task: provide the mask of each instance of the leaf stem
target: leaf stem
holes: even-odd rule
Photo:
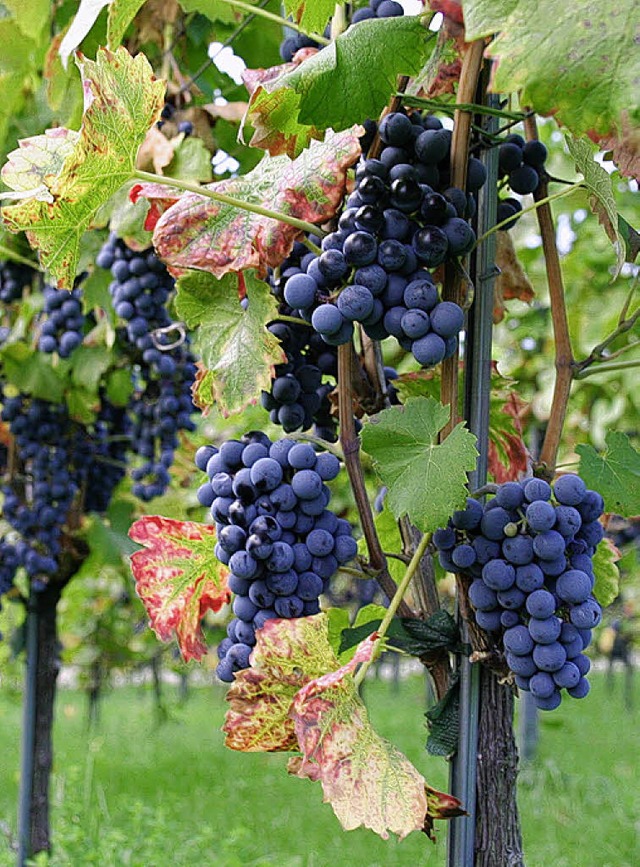
[[[240,0],[221,0],[226,4],[240,9],[251,14],[263,18],[279,25],[310,36],[315,41],[323,45],[330,45],[330,40],[321,35],[313,33],[307,34],[306,31],[294,22],[290,20],[261,8]]]
[[[533,205],[528,206],[520,211],[518,216],[531,212],[536,211],[550,202],[568,195],[579,189],[585,189],[583,182],[575,182],[572,186],[558,192],[536,200]],[[477,239],[474,249],[484,241],[491,235],[502,228],[514,218],[510,217],[493,226],[486,232]]]
[[[640,358],[610,363],[604,362],[594,367],[583,370],[575,374],[575,379],[582,379],[596,374],[636,368],[640,366]],[[639,342],[633,345],[638,345]]]
[[[336,444],[330,442],[316,435],[304,432],[290,434],[291,439],[298,441],[311,443],[312,444],[317,445],[326,451],[331,453],[340,460],[344,462],[344,456],[341,448]]]
[[[310,324],[305,320],[301,318],[289,315],[279,313],[277,316],[275,321],[289,322],[293,324],[299,325],[303,325],[310,328]]]
[[[377,632],[377,636],[370,659],[364,662],[353,678],[357,689],[363,681],[369,668],[380,653],[381,644],[396,613],[402,604],[404,595],[410,583],[431,540],[431,533],[423,535],[408,565],[404,575],[393,597]]]
[[[324,234],[319,227],[290,215],[268,209],[258,205],[220,193],[194,183],[139,170],[134,170],[133,177],[145,182],[159,184],[184,190],[242,210],[254,213],[293,226],[303,232],[308,232],[318,234]]]
[[[352,370],[353,344],[349,342],[338,347],[338,391],[340,430],[340,440],[344,456],[344,460],[368,550],[370,565],[378,574],[376,579],[389,599],[394,599],[397,587],[388,570],[386,561],[376,529],[370,502],[367,495],[362,466],[359,455],[360,449],[360,441],[355,429],[352,401]],[[412,616],[413,612],[406,602],[400,601],[403,616]]]
[[[301,241],[309,250],[317,255],[321,255],[323,249],[311,241],[308,237],[304,236]]]
[[[613,358],[638,345],[640,341],[634,341],[623,347],[611,356],[604,356],[605,349],[620,336],[630,330],[640,318],[640,307],[627,319],[623,318],[628,308],[627,302],[618,321],[618,326],[594,348],[586,359],[576,364],[575,378],[582,378],[584,370],[593,364],[601,361],[606,362],[613,360]]]
[[[542,176],[540,184],[533,195],[537,209],[537,215],[543,248],[549,293],[555,348],[555,363],[556,375],[549,417],[539,458],[540,462],[546,469],[547,474],[553,475],[565,420],[574,372],[574,361],[569,330],[562,273],[556,241],[556,236],[546,178]],[[537,140],[538,136],[535,116],[531,115],[524,123],[527,140]],[[573,191],[576,187],[569,187],[564,193]]]
[[[446,103],[436,100],[432,100],[425,98],[407,95],[404,99],[404,102],[411,107],[432,109],[440,111],[444,113],[453,115],[457,110],[506,118],[519,122],[524,120],[528,115],[520,112],[512,112],[483,105],[471,102],[466,102]]]

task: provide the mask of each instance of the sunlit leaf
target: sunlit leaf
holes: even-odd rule
[[[605,537],[597,546],[593,560],[593,566],[595,581],[593,592],[599,603],[604,607],[610,605],[619,595],[620,574],[617,563],[621,558],[621,553],[609,538]]]
[[[79,138],[78,132],[60,127],[47,131],[43,134],[19,140],[17,149],[8,154],[7,161],[2,168],[1,175],[2,181],[15,192],[1,193],[3,199],[14,199],[33,198],[37,200],[51,203],[55,200],[49,187],[61,170],[66,159],[73,150]]]
[[[155,80],[148,62],[142,53],[132,58],[123,47],[113,53],[100,49],[95,62],[85,59],[79,61],[85,94],[86,109],[80,134],[72,153],[67,156],[60,174],[48,184],[55,200],[52,204],[32,199],[2,209],[4,223],[14,232],[25,230],[30,244],[40,251],[42,262],[56,278],[60,287],[72,287],[76,272],[81,238],[98,210],[133,174],[137,149],[159,112],[164,100],[164,84]]]

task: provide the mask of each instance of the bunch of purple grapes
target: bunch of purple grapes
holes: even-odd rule
[[[336,441],[336,423],[331,411],[329,396],[334,389],[337,375],[337,349],[326,344],[310,325],[290,322],[275,322],[267,327],[279,339],[288,361],[276,367],[270,390],[262,392],[261,399],[263,407],[269,411],[271,421],[282,426],[286,434],[298,430],[307,430],[315,424],[315,434],[329,441]],[[314,255],[302,242],[295,242],[291,253],[276,272],[270,272],[269,280],[274,296],[279,300],[278,311],[280,315],[291,316],[294,312],[283,298],[288,279],[304,272],[304,266]],[[312,241],[320,243],[320,239],[312,237]],[[329,376],[335,381],[326,381]]]
[[[475,235],[467,221],[475,211],[474,193],[487,180],[483,164],[472,156],[468,162],[468,193],[450,187],[449,158],[451,135],[436,117],[395,112],[384,117],[378,131],[384,146],[378,159],[363,159],[356,170],[356,188],[348,198],[336,230],[321,240],[322,254],[304,258],[304,273],[289,275],[283,297],[294,313],[309,322],[328,345],[335,346],[351,341],[355,323],[360,323],[371,339],[380,340],[392,335],[424,366],[434,366],[455,352],[464,317],[461,308],[452,302],[441,302],[430,271],[448,259],[468,252],[475,242]]]
[[[521,689],[530,691],[539,709],[552,710],[560,706],[562,689],[576,699],[588,695],[590,661],[583,652],[591,641],[591,630],[601,621],[601,608],[593,594],[594,576],[592,560],[597,546],[604,536],[604,529],[599,521],[604,505],[600,494],[589,489],[577,475],[565,474],[556,481],[553,488],[543,479],[532,478],[499,486],[496,495],[483,506],[469,497],[466,509],[455,512],[447,527],[436,531],[434,539],[444,569],[471,577],[469,596],[478,625],[487,631],[500,634],[507,663]]]
[[[537,140],[526,141],[518,134],[510,134],[498,148],[499,174],[501,178],[506,178],[508,184],[512,191],[520,195],[532,193],[539,187],[541,177],[545,174],[544,166],[547,156],[547,150],[544,144]],[[509,229],[514,226],[522,209],[521,203],[512,196],[498,201],[497,218],[497,223],[511,218],[504,228]]]
[[[0,263],[0,301],[7,304],[20,300],[26,287],[30,286],[33,280],[34,270],[28,266],[18,263],[10,261],[4,261]]]
[[[49,354],[56,352],[62,358],[68,358],[75,349],[82,344],[85,322],[85,316],[82,309],[82,294],[80,288],[75,288],[70,292],[66,290],[60,290],[52,286],[44,286],[44,307],[45,319],[41,326],[38,347],[40,351]]]
[[[205,445],[196,452],[196,466],[208,475],[208,480],[198,489],[198,499],[202,505],[210,508],[217,530],[216,557],[230,569],[229,588],[235,595],[233,606],[234,618],[227,627],[228,636],[218,647],[219,663],[217,673],[221,680],[231,683],[234,672],[248,667],[250,653],[256,642],[256,633],[268,619],[309,616],[319,612],[319,597],[340,565],[352,559],[357,551],[350,524],[328,509],[331,493],[326,483],[336,477],[340,469],[339,460],[329,452],[316,452],[312,446],[284,438],[273,442],[262,432],[251,432],[238,441],[227,441],[219,447]]]
[[[112,233],[96,258],[98,267],[111,269],[113,280],[109,286],[116,315],[126,321],[126,327],[118,332],[136,367],[133,377],[134,390],[128,406],[130,442],[130,450],[143,459],[143,464],[132,470],[133,494],[145,502],[165,493],[170,481],[169,473],[179,441],[179,433],[196,429],[191,417],[194,410],[191,392],[196,373],[194,359],[189,349],[189,341],[182,326],[171,319],[166,306],[175,285],[165,266],[150,248],[142,251],[134,251]]]

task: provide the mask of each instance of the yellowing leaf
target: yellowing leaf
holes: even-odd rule
[[[427,802],[424,778],[397,748],[377,734],[369,722],[367,711],[358,694],[352,676],[355,666],[371,657],[375,641],[371,636],[360,644],[353,658],[342,668],[313,680],[301,689],[295,697],[292,712],[296,734],[303,756],[290,762],[290,770],[298,776],[321,781],[325,801],[330,803],[344,829],[351,830],[363,825],[387,840],[390,831],[402,838],[412,831],[423,829],[427,812]]]
[[[620,552],[610,539],[606,537],[597,546],[593,560],[595,583],[593,592],[600,605],[605,607],[611,604],[619,594],[619,585],[620,575],[617,563],[621,558]]]
[[[107,32],[107,36],[109,47],[113,51],[122,41],[126,30],[146,0],[111,0],[108,13]]]
[[[227,695],[230,708],[227,713],[223,730],[227,735],[225,744],[232,749],[242,751],[284,751],[297,749],[297,743],[290,711],[294,698],[302,686],[327,671],[337,669],[339,664],[328,642],[326,614],[290,620],[269,620],[257,634],[257,644],[251,656],[251,668],[237,673]]]
[[[198,523],[178,521],[156,516],[146,516],[135,522],[129,532],[130,538],[145,547],[131,556],[132,569],[137,591],[149,615],[152,627],[161,641],[170,641],[175,633],[184,660],[201,659],[208,651],[201,628],[201,619],[208,610],[217,611],[231,598],[226,583],[226,572],[215,556],[215,527]]]
[[[19,147],[8,154],[7,163],[2,167],[1,176],[3,182],[15,192],[0,193],[0,197],[7,199],[35,198],[40,201],[52,203],[54,199],[50,186],[62,169],[65,161],[76,145],[79,137],[78,132],[60,127],[48,130],[43,134],[19,140]]]
[[[164,100],[164,84],[155,80],[148,60],[140,53],[133,59],[123,47],[114,53],[99,49],[96,61],[81,59],[79,63],[84,87],[86,108],[79,137],[72,152],[68,155],[58,176],[48,183],[54,202],[43,202],[33,198],[2,209],[2,215],[5,223],[12,232],[25,231],[30,244],[40,251],[42,263],[56,278],[60,287],[72,288],[79,257],[80,239],[91,223],[97,211],[133,174],[136,153],[147,131],[157,117]]]

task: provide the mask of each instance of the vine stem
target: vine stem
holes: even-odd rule
[[[522,209],[518,214],[518,217],[526,213],[537,211],[543,206],[555,200],[569,195],[581,189],[585,189],[583,182],[576,182],[569,187],[559,192],[548,195],[543,198],[536,200],[534,204]],[[474,246],[474,250],[491,235],[500,230],[508,223],[512,221],[514,217],[509,217],[504,220],[494,225],[486,232],[478,238]]]
[[[561,439],[574,373],[574,361],[569,331],[561,266],[556,241],[554,222],[549,201],[547,180],[543,179],[534,194],[534,199],[538,207],[536,212],[542,241],[549,292],[555,347],[555,362],[556,376],[549,418],[539,458],[541,464],[547,468],[548,473],[553,474]],[[536,117],[532,115],[525,120],[524,124],[527,140],[538,140]]]
[[[465,190],[472,115],[468,110],[460,109],[458,105],[471,104],[476,94],[483,62],[484,48],[484,40],[477,40],[469,45],[464,58],[458,87],[451,148],[451,186]],[[454,354],[443,362],[441,380],[441,402],[450,408],[449,420],[441,433],[441,440],[445,439],[453,429],[459,420],[459,353],[457,349]],[[449,265],[445,270],[445,278],[443,290],[444,299],[462,305],[461,284],[457,271]]]
[[[576,379],[582,379],[596,374],[636,368],[640,366],[640,359],[633,359],[624,361],[608,363],[606,362],[599,364],[595,367],[586,369],[579,372],[574,375]]]
[[[370,565],[378,574],[376,579],[388,598],[393,599],[398,588],[388,570],[386,559],[376,529],[371,507],[366,490],[363,471],[359,456],[360,442],[354,424],[352,400],[352,373],[353,345],[349,342],[338,347],[338,398],[340,429],[340,437],[345,463],[368,550]],[[411,616],[415,613],[402,599],[399,603],[403,616]]]
[[[324,234],[321,229],[317,226],[289,215],[223,194],[187,181],[171,178],[140,170],[133,171],[133,177],[145,182],[181,189],[221,203],[279,221],[295,227],[301,231],[316,234]]]
[[[431,540],[431,533],[423,535],[417,546],[393,597],[379,628],[370,659],[364,662],[353,678],[357,689],[363,681],[369,668],[379,655],[382,642],[393,618],[400,607],[409,585]]]
[[[309,34],[301,27],[294,22],[287,19],[274,13],[269,12],[264,9],[252,5],[241,0],[223,0],[223,2],[229,5],[240,9],[251,14],[265,19],[282,26],[310,36],[315,41],[321,44],[326,45],[330,44],[330,40],[321,35],[313,33]]]
[[[292,323],[292,324],[308,326],[309,324],[307,321],[301,318],[285,314],[281,314],[279,313],[276,318],[277,321],[288,322]]]

